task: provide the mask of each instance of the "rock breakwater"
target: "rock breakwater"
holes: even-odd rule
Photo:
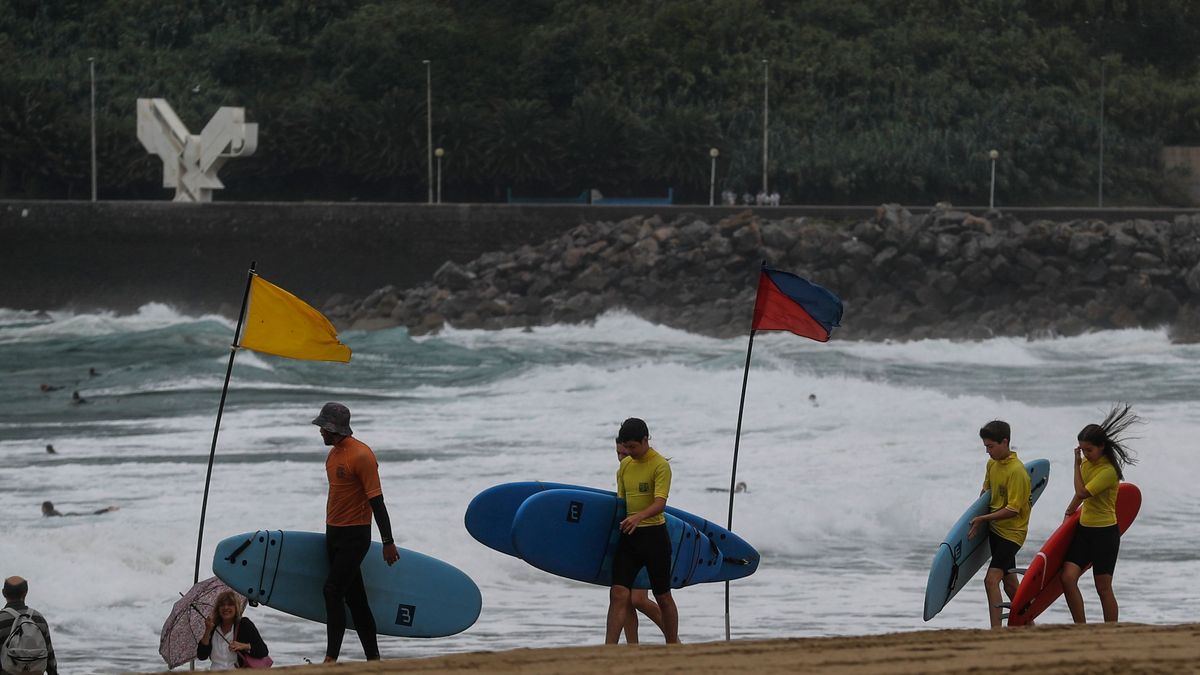
[[[838,293],[847,306],[838,339],[899,339],[1069,335],[1100,329],[1170,326],[1173,340],[1200,341],[1200,216],[1180,215],[1172,221],[1135,220],[1112,223],[1085,220],[1024,222],[998,211],[978,216],[946,207],[915,217],[900,205],[879,206],[875,217],[853,223],[795,218],[772,220],[744,212],[712,224],[687,213],[667,222],[658,216],[585,224],[548,241],[487,253],[464,265],[446,262],[428,282],[406,290],[388,285],[359,300],[335,297],[325,307],[327,314],[341,327],[370,328],[403,325],[413,334],[427,334],[445,327],[494,329],[589,321],[610,309],[623,308],[653,322],[720,338],[748,333],[760,263],[799,274]]]

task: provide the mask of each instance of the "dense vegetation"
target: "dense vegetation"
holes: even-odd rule
[[[244,106],[261,131],[258,153],[226,165],[224,199],[304,199],[423,200],[426,193],[426,65],[430,59],[434,145],[445,148],[443,195],[453,201],[501,200],[507,187],[522,195],[577,194],[590,186],[610,195],[660,195],[673,186],[679,201],[707,201],[711,147],[719,148],[717,190],[758,191],[762,180],[763,59],[769,59],[769,180],[786,202],[987,202],[991,150],[998,149],[997,202],[1094,204],[1098,174],[1102,62],[1104,70],[1104,194],[1112,201],[1149,203],[1173,200],[1160,186],[1159,150],[1163,144],[1200,144],[1200,4],[1192,0],[397,0],[0,0],[0,197],[86,197],[89,191],[89,57],[97,58],[97,126],[101,197],[163,198],[160,162],[146,154],[135,137],[135,98],[165,97],[194,133],[222,105]]]

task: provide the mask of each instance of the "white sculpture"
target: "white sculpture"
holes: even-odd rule
[[[164,166],[163,187],[176,189],[174,201],[185,202],[212,202],[212,190],[221,189],[225,186],[217,177],[218,171],[229,158],[253,155],[257,145],[257,124],[244,122],[244,107],[221,107],[198,135],[189,132],[164,98],[137,99],[137,137],[147,151],[160,157]]]

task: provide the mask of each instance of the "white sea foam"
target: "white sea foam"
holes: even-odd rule
[[[146,331],[199,322],[216,322],[227,325],[232,332],[234,324],[227,319],[218,315],[190,316],[162,303],[147,303],[131,314],[119,314],[114,312],[80,313],[59,310],[35,313],[0,310],[0,342],[7,342],[31,340],[44,340],[49,338],[90,337]],[[43,318],[36,323],[29,323],[20,319],[38,319]]]

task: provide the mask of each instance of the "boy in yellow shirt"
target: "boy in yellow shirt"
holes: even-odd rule
[[[623,459],[617,472],[617,496],[625,500],[627,516],[619,524],[621,535],[613,560],[609,607],[606,628],[606,644],[617,644],[620,634],[631,611],[631,589],[638,573],[644,566],[649,576],[652,591],[661,611],[661,626],[667,643],[678,643],[678,611],[670,592],[672,547],[663,513],[670,490],[671,472],[668,461],[649,446],[649,436],[647,424],[639,418],[627,418],[621,426],[615,442],[629,456]]]
[[[972,519],[968,538],[974,538],[979,527],[986,524],[989,530],[989,543],[992,556],[984,582],[989,608],[990,625],[993,629],[1002,626],[1002,613],[1000,589],[1001,580],[1010,600],[1016,592],[1019,583],[1015,557],[1026,538],[1031,507],[1031,483],[1029,475],[1023,464],[1010,447],[1010,424],[995,419],[980,429],[979,434],[989,458],[981,493],[991,490],[989,514]]]

